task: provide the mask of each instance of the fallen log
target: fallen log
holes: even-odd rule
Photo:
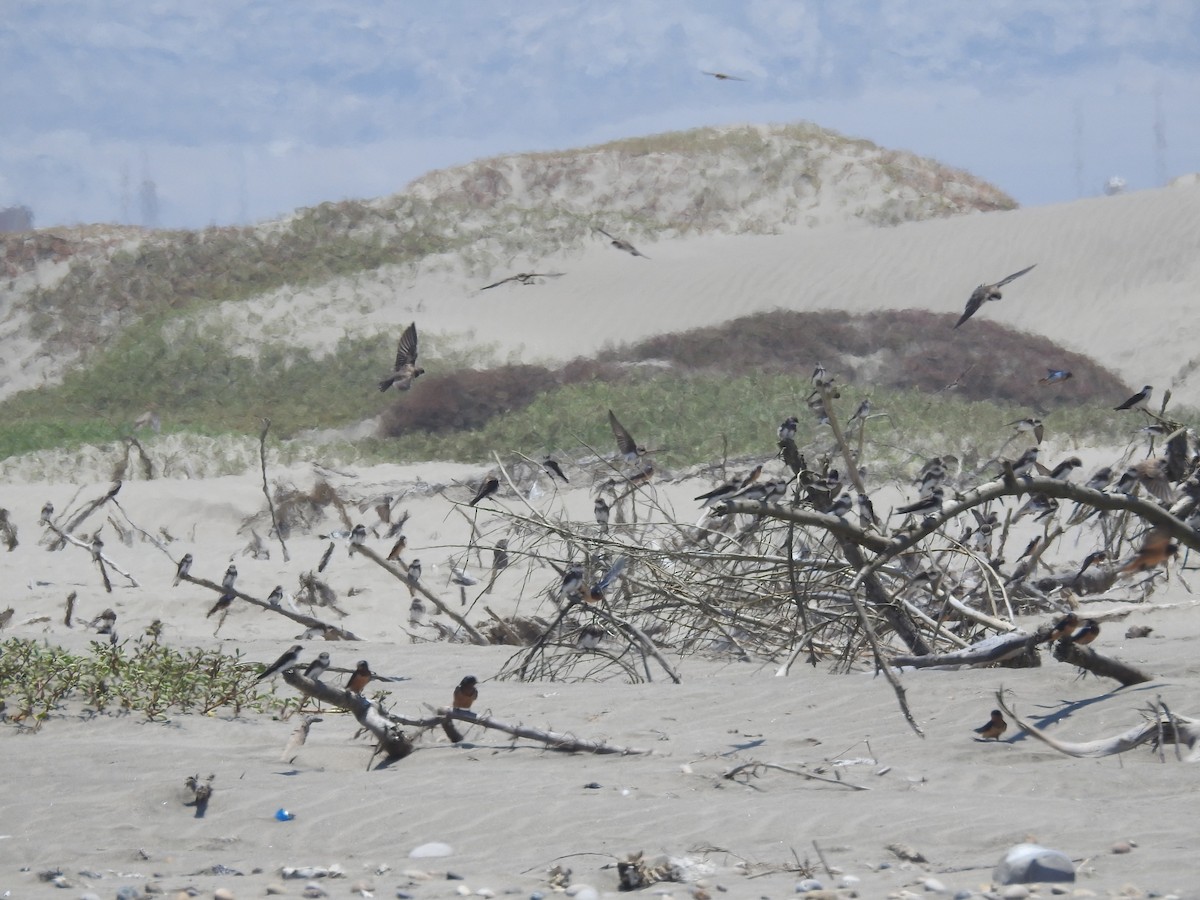
[[[1112,678],[1120,682],[1123,687],[1143,683],[1153,680],[1154,676],[1111,657],[1101,655],[1088,646],[1083,646],[1070,642],[1058,641],[1053,651],[1054,658],[1059,661],[1072,664],[1099,676]]]
[[[1019,631],[988,637],[960,650],[937,654],[892,656],[890,666],[920,668],[946,666],[983,666],[1013,659],[1027,653],[1032,653],[1042,638],[1036,633],[1032,635]]]
[[[285,682],[307,696],[315,698],[324,703],[351,712],[362,726],[373,734],[379,742],[379,747],[386,755],[382,766],[407,756],[414,750],[412,742],[400,731],[398,722],[384,712],[372,701],[359,694],[309,678],[297,667],[291,667],[284,670],[281,674]]]

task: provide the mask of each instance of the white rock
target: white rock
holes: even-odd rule
[[[452,855],[453,851],[452,847],[448,844],[440,842],[430,842],[418,846],[409,852],[409,858],[427,858],[444,857]]]

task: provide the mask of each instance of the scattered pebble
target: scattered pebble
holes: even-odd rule
[[[214,900],[236,900],[233,892],[225,888],[219,888],[214,891]]]
[[[470,888],[466,884],[462,884],[457,886],[455,890],[456,895],[461,896],[469,896],[472,892]]]
[[[286,887],[280,883],[276,882],[272,882],[266,886],[265,890],[268,895],[281,895],[286,893]]]
[[[78,900],[102,900],[97,894],[90,892],[86,892],[81,894]]]
[[[944,883],[935,878],[928,878],[923,881],[923,886],[926,891],[932,893],[947,893],[948,890]]]
[[[1127,841],[1118,841],[1112,845],[1111,852],[1115,854],[1126,854],[1131,852],[1133,848],[1132,844]]]
[[[496,896],[496,892],[488,888],[481,888],[476,891],[476,895],[481,897],[488,898],[493,898]]]
[[[459,881],[464,880],[464,876],[461,875],[452,871],[446,871],[446,880],[450,880]]]
[[[440,842],[430,842],[418,846],[409,852],[409,858],[427,858],[444,857],[452,855],[453,851],[452,847],[448,844]]]
[[[967,889],[961,889],[954,894],[954,900],[970,900],[974,896],[973,892]]]
[[[845,889],[851,889],[857,887],[861,880],[859,877],[847,874],[848,875],[842,875],[838,880],[837,887]]]
[[[350,885],[350,892],[358,894],[373,893],[375,889],[374,884],[368,881],[361,880],[357,880]]]
[[[1005,900],[1023,900],[1031,895],[1028,888],[1021,884],[1010,884],[1004,888],[1000,895]]]
[[[592,782],[585,784],[584,787],[585,789],[594,790],[602,789],[602,785],[598,782]]]
[[[311,900],[315,900],[329,896],[328,892],[316,882],[309,882],[303,890],[301,896],[305,898],[311,898]]]
[[[823,890],[823,884],[819,881],[811,878],[802,880],[796,883],[795,888],[795,893],[809,893],[815,891]]]
[[[143,895],[140,889],[135,886],[125,886],[118,889],[116,893],[117,900],[142,900]]]
[[[599,900],[599,893],[594,887],[582,883],[570,886],[566,892],[568,896],[572,896],[577,900]]]
[[[1009,849],[994,871],[992,880],[999,885],[1018,885],[1041,882],[1050,883],[1075,882],[1075,868],[1069,857],[1062,853],[1033,843],[1021,843]]]

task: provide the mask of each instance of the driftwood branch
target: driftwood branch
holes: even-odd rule
[[[896,655],[890,661],[891,666],[919,668],[947,666],[985,666],[1017,657],[1033,649],[1039,641],[1039,635],[1030,635],[1023,632],[1012,632],[1005,634],[991,636],[962,649],[950,652],[924,655]]]
[[[1154,676],[1113,658],[1102,655],[1093,650],[1091,646],[1082,646],[1072,643],[1058,642],[1052,654],[1057,660],[1075,665],[1099,676],[1112,678],[1127,686],[1144,683],[1153,680]]]
[[[94,553],[91,543],[80,540],[52,523],[45,521],[45,526],[54,533],[62,543],[67,543],[85,549],[90,553]],[[101,551],[98,555],[99,561],[128,580],[133,587],[141,587],[134,576],[116,564],[111,558]],[[101,573],[107,578],[102,567]]]
[[[290,561],[289,553],[278,520],[272,497],[269,490],[267,476],[267,467],[265,442],[271,423],[270,418],[264,418],[262,431],[260,437],[260,459],[262,478],[262,489],[267,502],[272,522],[272,528],[281,546],[284,563]]]
[[[285,682],[307,696],[312,697],[322,702],[351,712],[359,723],[377,738],[380,748],[387,756],[383,764],[409,756],[414,749],[412,743],[399,729],[396,722],[370,700],[356,693],[306,677],[297,667],[288,667],[281,674]]]
[[[204,587],[220,595],[232,592],[236,597],[260,608],[283,616],[309,628],[323,630],[325,640],[361,641],[361,638],[348,630],[308,615],[276,606],[236,590],[228,592],[220,585],[208,580],[184,574],[182,580]]]
[[[465,709],[441,707],[436,710],[439,719],[453,719],[504,732],[514,736],[534,740],[547,745],[549,749],[567,752],[584,752],[596,754],[637,755],[648,755],[653,751],[612,745],[599,741],[592,741],[579,738],[566,734],[506,723],[485,715],[481,715]]]
[[[752,775],[757,774],[758,769],[769,769],[776,770],[808,779],[836,785],[858,791],[870,790],[868,786],[854,784],[836,779],[828,778],[777,764],[753,761],[736,766],[721,776],[728,780],[733,780],[738,775],[747,771]]]
[[[1185,744],[1190,752],[1185,761],[1192,762],[1200,761],[1200,721],[1177,714],[1163,713],[1156,714],[1147,721],[1115,736],[1086,742],[1068,742],[1052,737],[1016,713],[1004,700],[1005,691],[1002,687],[997,693],[997,705],[1019,726],[1034,737],[1066,755],[1079,758],[1099,758],[1125,752],[1152,740],[1170,741]]]

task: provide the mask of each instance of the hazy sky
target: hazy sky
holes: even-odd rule
[[[513,0],[410,2],[386,0],[4,0],[0,17],[0,206],[21,203],[33,208],[37,226],[96,221],[143,222],[142,182],[154,181],[159,225],[190,226],[255,221],[326,200],[391,194],[423,172],[499,153],[579,146],[615,138],[705,125],[807,121],[969,169],[1031,206],[1099,193],[1107,177],[1120,175],[1136,190],[1200,167],[1200,3],[1193,0],[687,0]],[[738,75],[746,81],[720,81],[700,74],[703,69]]]

